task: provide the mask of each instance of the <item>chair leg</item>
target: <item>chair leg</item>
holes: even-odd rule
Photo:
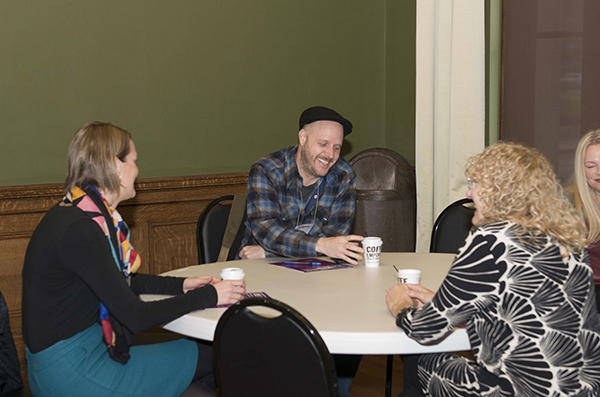
[[[387,358],[386,374],[385,393],[385,397],[391,397],[392,387],[392,383],[393,361],[393,355],[388,355]]]

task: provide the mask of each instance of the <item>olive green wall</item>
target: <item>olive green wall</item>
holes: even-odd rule
[[[414,164],[414,79],[415,1],[375,0],[261,0],[101,1],[3,1],[0,16],[0,131],[2,139],[0,162],[0,186],[62,182],[65,177],[67,146],[78,127],[89,120],[109,121],[132,132],[139,155],[140,177],[172,176],[246,171],[257,158],[297,142],[298,116],[304,108],[319,104],[334,108],[355,123],[355,132],[345,141],[343,152],[345,159],[368,147],[387,147],[398,151]]]
[[[416,5],[414,1],[392,1],[387,1],[385,43],[386,52],[385,87],[385,132],[386,147],[402,154],[414,166],[415,152],[415,90],[416,68]]]

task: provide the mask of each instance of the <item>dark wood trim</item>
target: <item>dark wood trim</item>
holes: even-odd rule
[[[178,177],[152,178],[140,179],[135,184],[137,194],[135,198],[123,203],[122,206],[134,205],[149,201],[149,194],[159,192],[170,192],[168,193],[187,191],[191,189],[212,189],[221,190],[228,186],[235,187],[247,184],[247,173],[230,173],[228,174],[220,174]],[[55,203],[54,198],[60,199],[63,195],[63,183],[50,184],[13,186],[0,186],[0,214],[30,212],[31,206],[24,207],[13,200],[42,200],[42,202],[51,201],[52,204],[39,207],[46,210]]]

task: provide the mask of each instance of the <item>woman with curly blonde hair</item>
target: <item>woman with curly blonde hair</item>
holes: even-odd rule
[[[579,254],[587,246],[585,226],[577,215],[557,180],[549,162],[536,150],[512,143],[501,143],[489,147],[482,153],[469,159],[465,173],[468,180],[479,185],[478,194],[481,203],[477,206],[476,217],[481,217],[481,213],[485,211],[485,223],[511,219],[518,220],[520,224],[535,234],[545,234],[556,238],[567,249]],[[473,222],[477,227],[482,223]]]
[[[466,323],[475,361],[449,353],[422,355],[418,361],[418,385],[425,395],[444,396],[529,396],[556,395],[599,396],[600,391],[600,324],[597,317],[591,269],[585,248],[587,243],[585,225],[570,204],[556,178],[548,161],[535,150],[513,143],[497,143],[468,161],[466,171],[469,187],[466,196],[473,199],[476,209],[473,219],[474,228],[459,251],[447,276],[436,294],[418,285],[399,284],[388,289],[386,299],[389,311],[396,317],[396,323],[410,337],[421,343],[435,343],[445,337],[459,324]]]

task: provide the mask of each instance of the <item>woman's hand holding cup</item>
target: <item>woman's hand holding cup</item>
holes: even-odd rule
[[[246,286],[244,280],[245,274],[242,268],[224,268],[221,272],[221,278],[223,281],[213,284],[218,294],[218,305],[228,304],[232,304],[237,302],[244,298],[246,291]]]
[[[221,305],[232,304],[236,303],[244,298],[246,291],[246,286],[244,280],[224,280],[214,283],[213,285],[217,292],[218,296],[218,300],[217,305]]]
[[[413,306],[417,308],[421,308],[432,300],[436,293],[418,284],[406,284],[407,288],[406,288],[405,292],[413,301]]]

